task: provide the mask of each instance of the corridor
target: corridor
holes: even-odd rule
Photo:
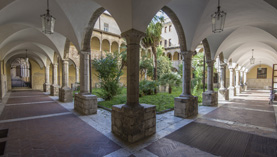
[[[221,102],[218,108],[201,106],[199,108],[199,115],[194,119],[184,119],[173,116],[173,111],[157,115],[157,133],[149,138],[133,144],[128,144],[122,141],[111,133],[111,114],[99,108],[97,115],[83,116],[78,115],[73,109],[73,103],[60,103],[56,101],[58,97],[50,97],[45,93],[38,91],[30,90],[26,91],[20,90],[9,92],[0,106],[1,111],[0,120],[0,152],[6,156],[96,156],[214,156],[276,156],[277,140],[276,122],[275,117],[274,107],[268,104],[269,92],[260,90],[244,92],[233,100],[229,102]]]

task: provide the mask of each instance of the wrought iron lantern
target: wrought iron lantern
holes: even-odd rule
[[[47,11],[46,9],[47,13],[42,15],[41,14],[42,28],[42,32],[46,34],[53,34],[54,32],[54,27],[56,19],[50,14],[49,5],[49,0],[47,0]]]
[[[218,5],[217,9],[218,9],[215,13],[211,15],[212,21],[212,32],[215,33],[219,33],[223,31],[226,17],[227,13],[223,11],[221,11],[220,0],[218,0]]]
[[[255,62],[255,58],[253,57],[253,53],[254,49],[252,49],[252,58],[250,58],[250,64],[254,64]]]

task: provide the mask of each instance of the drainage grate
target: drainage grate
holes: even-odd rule
[[[6,144],[6,141],[2,142],[0,142],[0,155],[4,155],[5,148]]]
[[[8,129],[2,129],[4,130],[0,130],[0,138],[4,138],[7,137],[8,133]]]

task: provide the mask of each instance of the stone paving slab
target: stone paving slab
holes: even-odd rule
[[[11,119],[36,116],[51,114],[58,113],[68,112],[68,111],[57,103],[56,102],[53,102],[49,103],[38,103],[21,105],[7,106],[6,105],[0,117],[0,120],[4,120]]]
[[[22,121],[0,124],[0,129],[8,128],[9,130],[6,147],[5,154],[7,156],[66,156],[70,157],[81,156],[103,156],[111,153],[121,148],[121,147],[116,144],[101,133],[91,127],[74,115],[70,114],[71,115],[57,116],[53,117]]]
[[[44,101],[51,101],[53,100],[49,97],[45,95],[38,95],[40,96],[27,97],[23,97],[9,98],[7,102],[7,104],[13,104],[24,103],[28,103],[28,102],[30,103]]]
[[[13,91],[9,92],[12,94],[9,96],[31,96],[40,95],[44,95],[43,92],[35,90],[15,90],[17,91]]]
[[[265,112],[249,110],[244,110],[235,108],[221,107],[217,109],[204,116],[205,117],[209,118],[226,120],[230,121],[239,122],[245,124],[249,124],[264,127],[275,129],[276,127],[275,117],[275,113],[273,112]]]

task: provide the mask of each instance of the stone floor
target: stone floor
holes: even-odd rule
[[[198,116],[190,119],[185,119],[174,117],[173,111],[157,115],[157,133],[154,135],[142,141],[132,144],[125,143],[111,133],[111,112],[99,108],[97,115],[81,116],[73,110],[74,103],[62,103],[58,102],[58,97],[50,97],[48,93],[44,93],[37,91],[21,91],[9,92],[0,104],[0,155],[1,153],[1,145],[5,146],[4,156],[121,156],[212,156],[216,155],[221,156],[276,156],[277,144],[276,118],[274,110],[276,106],[268,105],[269,91],[247,91],[236,97],[231,101],[219,102],[219,107],[210,107],[200,106]],[[1,137],[1,130],[8,129],[8,133],[7,137]]]

